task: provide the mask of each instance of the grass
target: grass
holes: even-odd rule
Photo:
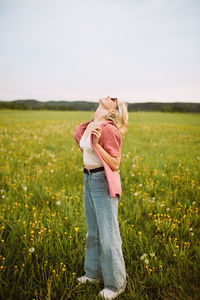
[[[0,176],[0,299],[7,299],[76,299],[98,299],[97,295],[104,285],[77,284],[76,277],[83,275],[86,227],[83,200],[82,154],[73,138],[73,132],[76,126],[92,117],[93,112],[37,111],[27,111],[1,110],[0,115],[0,136],[1,146],[0,159],[1,163]],[[122,143],[122,155],[120,171],[123,192],[119,204],[119,223],[128,282],[126,290],[118,299],[199,299],[200,290],[199,211],[200,187],[200,148],[200,119],[198,114],[147,112],[131,112],[129,116],[129,126],[127,134]]]

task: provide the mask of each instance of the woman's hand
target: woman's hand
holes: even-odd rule
[[[95,135],[95,138],[93,142],[94,145],[97,145],[101,136],[101,128],[99,127],[95,128],[97,129],[92,130],[92,132],[91,133]]]
[[[104,160],[109,166],[113,171],[117,171],[118,170],[121,158],[121,155],[116,157],[112,156],[98,143],[101,136],[101,129],[99,126],[91,131],[91,134],[94,134],[95,136],[93,143],[96,147],[96,148]]]

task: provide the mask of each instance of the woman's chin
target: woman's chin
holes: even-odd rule
[[[99,104],[103,104],[103,100],[105,99],[101,98],[99,100]]]

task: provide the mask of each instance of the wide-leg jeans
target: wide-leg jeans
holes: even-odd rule
[[[84,270],[87,277],[94,278],[101,278],[104,282],[104,287],[115,291],[123,287],[126,283],[126,276],[125,265],[122,250],[122,244],[118,222],[118,204],[119,200],[118,197],[112,198],[110,197],[107,179],[105,174],[105,170],[102,171],[88,174],[84,173],[84,201],[86,220],[87,227],[85,260],[84,265]]]

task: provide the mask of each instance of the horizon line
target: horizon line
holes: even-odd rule
[[[33,98],[17,98],[19,99],[7,100],[2,100],[0,99],[1,102],[10,102],[22,100],[23,101],[27,100],[30,101],[34,100],[40,102],[47,102],[52,101],[56,102],[60,101],[67,102],[90,102],[97,103],[100,101],[90,100],[85,100],[87,99],[79,100],[68,100],[64,99],[56,100],[51,99],[47,100],[40,100]],[[189,104],[195,103],[199,103],[200,105],[200,101],[198,99],[197,101],[193,100],[194,102],[182,100],[167,101],[157,100],[154,101],[150,100],[145,101],[141,100],[143,101],[136,101],[132,102],[128,101],[124,101],[124,102],[132,104],[137,103],[171,103],[191,103]]]

